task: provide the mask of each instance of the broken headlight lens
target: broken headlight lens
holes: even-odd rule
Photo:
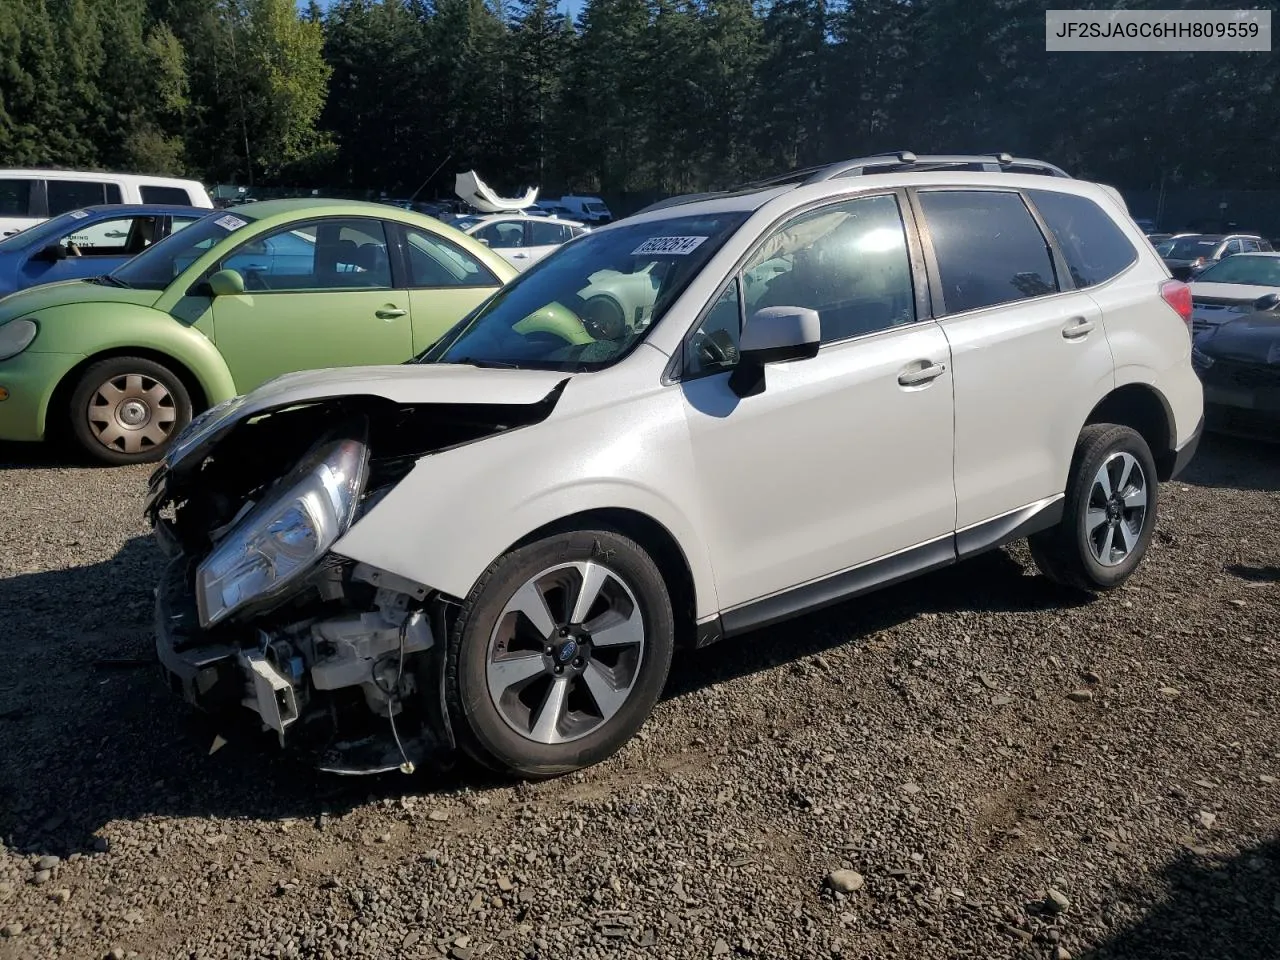
[[[250,603],[276,598],[314,567],[350,525],[367,475],[367,450],[365,444],[351,438],[323,442],[282,482],[244,516],[198,567],[196,578],[197,603],[202,626],[211,627]]]

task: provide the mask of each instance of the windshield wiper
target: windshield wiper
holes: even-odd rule
[[[103,285],[117,286],[123,288],[129,288],[129,284],[109,274],[90,278],[91,282]]]
[[[482,368],[491,368],[520,369],[519,365],[515,363],[506,361],[493,360],[470,357],[464,357],[454,360],[442,361],[434,361],[442,363],[450,363],[464,365],[470,365]]]

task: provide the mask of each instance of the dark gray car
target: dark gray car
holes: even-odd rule
[[[1257,312],[1222,323],[1196,338],[1192,353],[1193,365],[1204,386],[1206,428],[1212,431],[1280,442],[1280,297],[1274,294],[1259,299]]]

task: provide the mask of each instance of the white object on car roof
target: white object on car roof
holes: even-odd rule
[[[529,188],[521,199],[513,199],[498,197],[490,187],[483,183],[473,170],[455,175],[455,191],[460,198],[483,213],[498,213],[523,210],[536,202],[539,188]]]

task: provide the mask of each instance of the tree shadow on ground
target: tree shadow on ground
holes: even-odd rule
[[[71,444],[54,442],[35,443],[0,441],[0,472],[60,468],[75,468],[96,467],[102,469],[112,469],[107,465],[91,460],[87,454],[74,448]]]
[[[1207,856],[1185,851],[1159,875],[1166,889],[1162,893],[1140,883],[1120,894],[1125,902],[1139,906],[1145,912],[1141,920],[1125,928],[1099,946],[1080,954],[1080,960],[1273,960],[1280,955],[1280,840],[1273,840],[1230,857]]]
[[[265,734],[242,738],[197,714],[169,692],[154,658],[152,588],[160,576],[161,556],[148,537],[130,539],[117,555],[101,564],[13,577],[0,582],[0,610],[4,611],[0,650],[8,668],[0,678],[0,835],[14,850],[65,855],[90,848],[96,831],[110,821],[160,815],[265,819],[309,818],[345,811],[373,799],[491,787],[499,781],[468,764],[416,773],[349,778],[319,773]],[[1025,576],[1022,566],[1002,551],[897,587],[678,658],[666,696],[671,697],[853,641],[924,612],[951,610],[1027,610],[1073,601],[1040,577]],[[231,741],[211,755],[209,749],[220,732]]]

